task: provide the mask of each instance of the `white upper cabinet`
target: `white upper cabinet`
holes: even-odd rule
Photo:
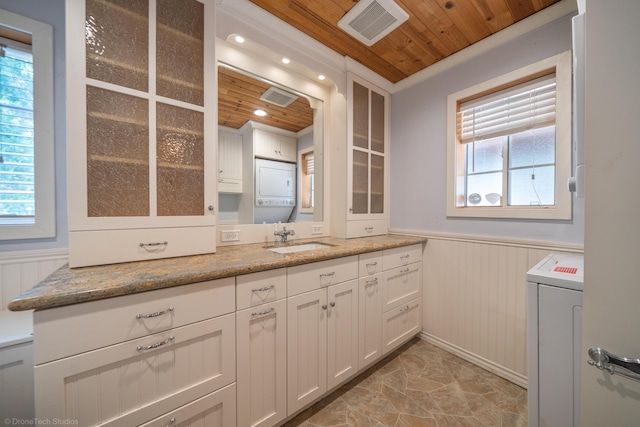
[[[243,188],[242,151],[243,142],[241,134],[224,131],[220,130],[218,134],[219,155],[218,162],[219,166],[218,173],[218,191],[221,193],[243,193]]]
[[[254,151],[255,157],[258,157],[289,162],[296,162],[297,150],[297,142],[295,137],[285,135],[260,129],[254,129]]]
[[[68,0],[66,6],[67,43],[68,191],[69,198],[70,262],[71,267],[215,252],[216,156],[216,111],[214,2],[153,0],[146,1]]]
[[[388,233],[389,187],[389,96],[387,92],[356,76],[348,73],[347,111],[346,184],[346,210],[344,214],[345,227],[336,227],[337,233],[345,237],[359,237]]]

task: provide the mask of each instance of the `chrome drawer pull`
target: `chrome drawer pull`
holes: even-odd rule
[[[144,243],[140,242],[139,245],[141,247],[149,247],[164,246],[168,245],[168,242],[166,241],[162,242],[158,242]]]
[[[366,227],[364,228],[366,232],[371,233],[373,231],[374,227]]]
[[[404,307],[399,310],[401,312],[403,312],[409,310],[410,307],[408,305]]]
[[[271,290],[275,288],[275,285],[273,284],[265,287],[252,289],[252,292],[263,292]]]
[[[270,309],[258,312],[252,312],[252,316],[263,316],[271,313],[275,310],[272,306]]]
[[[324,273],[320,274],[320,278],[327,277],[333,277],[335,274],[335,272],[332,272],[328,273]]]
[[[377,266],[377,262],[372,262],[374,263],[367,263],[366,265],[367,267],[372,266]]]
[[[333,307],[335,307],[336,303],[334,302],[330,302],[330,306]]]
[[[400,273],[405,274],[410,272],[410,269],[408,268],[401,270]]]
[[[378,278],[374,278],[374,279],[367,280],[366,283],[367,284],[374,284],[378,283]]]
[[[156,317],[161,316],[168,313],[173,311],[175,307],[169,307],[168,309],[161,311],[148,314],[138,314],[136,315],[136,319],[148,318],[152,318]]]
[[[164,427],[171,427],[171,425],[175,423],[176,419],[175,418],[171,418],[169,421],[169,423]]]
[[[174,340],[174,336],[171,336],[164,341],[153,344],[146,346],[138,346],[135,348],[139,351],[144,351],[154,349],[167,344]]]

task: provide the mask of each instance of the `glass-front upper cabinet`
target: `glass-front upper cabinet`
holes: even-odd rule
[[[217,198],[215,171],[215,121],[216,89],[214,20],[215,8],[213,0],[67,0],[67,76],[69,239],[71,267],[215,252],[215,205]]]
[[[388,93],[349,73],[348,89],[349,109],[349,155],[348,200],[349,206],[347,216],[347,220],[383,220],[387,218],[388,152]],[[361,235],[386,233],[386,220],[384,224],[356,224],[357,230],[361,228],[365,233],[357,233],[347,237],[355,237]]]

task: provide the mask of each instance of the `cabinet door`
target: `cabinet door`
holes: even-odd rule
[[[383,355],[387,354],[407,341],[420,332],[421,328],[421,306],[420,297],[406,303],[383,314]]]
[[[36,366],[35,371],[35,393],[36,417],[40,419],[76,420],[80,426],[128,426],[141,424],[201,397],[235,381],[235,313],[223,316],[88,352]]]
[[[358,336],[359,348],[359,369],[361,370],[380,359],[382,355],[382,277],[381,273],[371,276],[359,279],[359,332]]]
[[[163,415],[148,423],[143,424],[141,427],[193,427],[197,426],[216,427],[236,426],[236,409],[235,405],[236,401],[236,390],[235,383],[231,385],[196,400],[175,410]]]
[[[330,389],[343,382],[353,375],[358,371],[358,280],[353,280],[328,287],[327,292],[328,307],[327,312],[327,330],[327,369],[328,373],[327,388]]]
[[[287,370],[288,415],[292,414],[323,395],[327,389],[327,299],[325,288],[288,298],[287,305],[288,329],[287,339],[288,371]]]
[[[297,161],[297,142],[295,138],[283,135],[277,135],[279,147],[279,157],[282,161],[295,162]]]
[[[287,363],[286,350],[287,326],[286,300],[282,299],[276,302],[255,307],[237,312],[237,390],[238,395],[237,418],[239,427],[273,426],[286,417],[286,369]]]
[[[222,193],[242,193],[242,135],[232,133],[228,132],[220,131],[218,141],[219,164],[218,177],[218,191]]]
[[[254,129],[254,154],[256,157],[260,157],[272,159],[278,159],[279,143],[276,134],[260,129]]]
[[[388,181],[387,171],[388,161],[388,95],[378,88],[352,75],[349,75],[349,121],[349,138],[350,148],[348,152],[349,160],[348,180],[349,208],[347,220],[357,220],[386,218],[388,199],[387,193]]]

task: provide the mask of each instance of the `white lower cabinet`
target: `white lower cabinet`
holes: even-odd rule
[[[286,382],[287,360],[286,354],[287,324],[287,307],[285,298],[274,302],[238,311],[236,315],[237,329],[237,423],[238,427],[271,426],[286,418]]]
[[[358,263],[357,257],[348,258],[290,268],[288,272],[288,289],[293,292],[301,287],[291,281],[301,281],[306,284],[315,284],[317,289],[288,297],[287,303],[288,325],[287,343],[288,367],[287,375],[288,415],[293,414],[314,401],[339,384],[356,374],[358,370],[358,283],[357,279]]]
[[[226,427],[236,425],[236,388],[235,384],[231,384],[215,392],[211,393],[188,404],[178,409],[163,415],[148,423],[143,424],[141,427]]]
[[[359,369],[361,370],[371,365],[382,358],[382,293],[381,289],[382,283],[382,274],[377,274],[369,277],[359,278],[359,352],[358,356],[359,360]]]
[[[421,299],[417,298],[405,304],[383,313],[383,352],[385,355],[401,345],[420,332],[421,328]]]
[[[84,426],[141,426],[268,427],[277,425],[319,399],[416,335],[421,329],[422,247],[415,245],[212,281],[40,311],[34,314],[36,414],[37,419],[58,419]]]
[[[288,322],[287,346],[288,364],[287,376],[288,414],[291,415],[322,396],[327,391],[327,309],[323,308],[327,306],[327,297],[325,288],[313,291],[288,298],[287,304]]]
[[[210,422],[201,425],[235,425],[235,397],[212,397],[212,393],[234,383],[236,370],[236,322],[233,278],[219,280],[108,299],[34,312],[35,359],[37,364],[34,371],[36,419],[53,420],[84,426],[133,426],[150,422],[154,425],[199,425],[194,420],[219,419],[221,423]],[[91,343],[91,349],[72,346],[60,348],[52,343],[63,343],[71,340]],[[211,412],[195,402],[207,396],[220,408]],[[197,295],[210,310],[190,300]],[[39,338],[44,334],[52,335],[38,343]],[[172,412],[176,417],[167,417]]]

